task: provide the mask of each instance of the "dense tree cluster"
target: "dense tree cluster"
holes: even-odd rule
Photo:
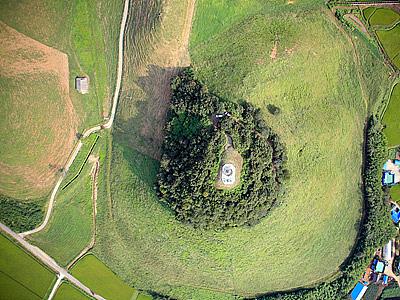
[[[347,261],[345,262],[340,271],[340,275],[332,282],[321,284],[314,288],[297,290],[292,292],[268,295],[256,299],[271,300],[275,299],[286,300],[302,299],[307,300],[328,300],[347,299],[347,295],[354,286],[373,257],[375,250],[388,242],[391,238],[395,236],[396,231],[390,219],[389,207],[384,202],[385,196],[381,185],[381,181],[379,176],[381,168],[386,156],[387,151],[385,138],[382,132],[382,126],[378,119],[371,117],[368,122],[367,127],[367,133],[364,174],[364,194],[365,200],[364,215],[360,225],[359,236],[354,249]]]
[[[26,202],[19,200],[14,199],[0,194],[0,221],[12,229],[17,232],[21,232],[26,231],[32,229],[42,221],[43,215],[42,207],[34,201]]]
[[[210,92],[195,77],[191,69],[186,69],[172,81],[172,98],[165,130],[166,135],[163,145],[163,151],[158,178],[157,190],[160,198],[172,208],[180,221],[201,228],[221,228],[255,224],[275,206],[282,191],[281,183],[286,174],[284,167],[286,158],[284,148],[278,137],[264,122],[259,110],[247,103],[236,104],[221,100]],[[243,165],[239,186],[231,190],[219,190],[214,187],[226,141],[226,134],[231,136],[236,150],[240,153],[243,159]],[[215,118],[215,113],[230,112],[219,118]]]

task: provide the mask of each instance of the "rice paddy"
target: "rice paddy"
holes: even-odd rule
[[[37,261],[4,235],[0,233],[0,299],[9,300],[43,299],[48,293],[51,286],[55,279],[55,274]]]

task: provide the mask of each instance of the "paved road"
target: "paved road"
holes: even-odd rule
[[[19,235],[13,231],[4,224],[0,223],[0,230],[13,238],[24,248],[44,264],[57,273],[58,276],[64,278],[96,299],[101,300],[106,300],[102,297],[94,293],[86,286],[73,276],[69,274],[67,270],[61,267],[48,255],[40,249],[38,247],[34,246],[29,243]]]
[[[125,0],[123,13],[120,28],[118,55],[117,80],[113,97],[112,107],[109,119],[105,124],[95,126],[85,131],[82,138],[86,138],[91,134],[99,131],[103,129],[107,129],[112,127],[115,117],[118,100],[120,92],[122,78],[123,64],[124,41],[125,29],[129,10],[129,6],[130,0]],[[63,173],[58,180],[54,188],[50,197],[46,214],[45,218],[42,224],[38,227],[32,230],[26,232],[20,233],[20,237],[25,237],[28,235],[39,232],[45,228],[50,218],[53,208],[55,200],[55,197],[60,187],[61,183],[70,167],[80,150],[82,146],[82,142],[80,140],[75,147],[65,167]]]

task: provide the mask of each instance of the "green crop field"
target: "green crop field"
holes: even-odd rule
[[[387,8],[380,8],[373,10],[371,9],[373,8],[368,8],[368,11],[366,12],[366,16],[369,21],[369,24],[373,26],[377,25],[382,26],[391,26],[395,24],[396,22],[400,21],[400,16],[398,13],[391,9]]]
[[[60,191],[57,196],[53,212],[49,222],[45,229],[31,236],[30,240],[37,245],[62,265],[66,265],[86,247],[90,242],[93,230],[92,217],[92,186],[90,172],[92,164],[87,163],[83,169],[79,177],[65,189]]]
[[[374,13],[376,10],[376,8],[374,7],[369,7],[365,9],[362,12],[364,17],[367,22],[368,22],[370,18]]]
[[[388,106],[387,107],[383,118],[383,122],[385,125],[384,133],[388,139],[389,146],[393,146],[400,145],[400,117],[399,119],[400,113],[400,84],[398,83],[393,89]]]
[[[92,299],[92,298],[88,296],[68,283],[64,282],[64,284],[63,282],[59,288],[58,288],[54,298],[56,300],[85,300]]]
[[[32,257],[6,237],[1,234],[0,239],[0,299],[5,300],[13,299],[17,300],[36,299],[44,299],[45,295],[48,293],[52,283],[55,279],[55,275],[49,270],[38,262]]]
[[[357,66],[352,45],[323,7],[312,1],[290,5],[281,2],[239,1],[227,5],[227,1],[199,1],[196,5],[196,14],[190,38],[190,52],[193,65],[201,79],[214,91],[228,100],[236,101],[245,99],[260,107],[267,122],[282,138],[288,148],[290,179],[287,183],[284,204],[255,227],[230,229],[223,232],[197,231],[176,221],[172,213],[159,203],[153,188],[159,163],[146,155],[143,149],[127,142],[126,137],[138,138],[141,121],[136,115],[148,102],[131,101],[128,108],[119,113],[118,125],[128,120],[132,130],[124,126],[124,135],[114,134],[108,154],[111,158],[108,174],[103,174],[110,184],[99,197],[99,233],[94,251],[108,266],[130,284],[141,289],[158,291],[180,299],[213,299],[219,291],[218,298],[230,298],[229,294],[250,295],[308,285],[332,276],[349,253],[356,236],[361,206],[360,181],[363,128],[367,110],[374,110],[382,99],[384,88],[388,86],[388,74],[376,49],[370,49],[360,37],[354,37],[356,47],[362,49],[362,63]],[[271,115],[266,108],[270,103],[282,109],[278,116]],[[143,37],[139,48],[150,48],[153,40]],[[149,131],[154,127],[162,127],[162,123],[153,123],[144,128]],[[172,1],[166,11],[165,20],[174,8]],[[383,79],[381,83],[374,82],[369,76]],[[140,68],[141,59],[131,65]],[[164,22],[163,31],[172,32]],[[137,11],[146,10],[138,4]],[[359,81],[360,77],[362,82],[363,93]],[[147,81],[151,83],[151,72]]]
[[[138,295],[136,290],[126,284],[120,279],[105,265],[93,255],[86,255],[73,266],[72,270],[72,274],[91,289],[100,295],[108,299],[122,300],[126,299],[127,300],[136,299],[133,297]]]
[[[377,30],[376,33],[384,49],[388,56],[392,61],[395,66],[400,69],[400,46],[399,48],[400,42],[400,24],[396,25],[396,26],[389,30]]]

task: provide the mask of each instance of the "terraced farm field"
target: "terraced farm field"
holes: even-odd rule
[[[393,88],[389,103],[387,107],[383,118],[383,122],[385,125],[384,133],[388,139],[389,146],[395,146],[400,145],[400,117],[399,119],[400,111],[400,85],[399,83]]]
[[[363,14],[366,22],[371,26],[371,30],[376,32],[379,41],[383,49],[386,53],[388,57],[395,67],[400,68],[400,14],[394,10],[387,8],[376,8],[370,7],[363,10]]]
[[[43,299],[49,292],[52,283],[55,279],[55,275],[49,270],[38,262],[32,257],[2,234],[0,234],[0,292],[0,299],[12,299],[16,300],[37,299]]]
[[[366,16],[368,16],[369,24],[373,26],[377,25],[386,26],[391,26],[395,24],[396,22],[400,21],[400,16],[398,13],[391,9],[387,8],[379,8],[371,10],[371,8],[367,8],[370,10],[367,14]]]
[[[262,110],[265,120],[284,139],[289,157],[290,179],[287,183],[283,204],[255,227],[230,229],[223,232],[197,231],[176,221],[172,213],[159,203],[153,188],[158,167],[159,139],[142,138],[148,133],[162,128],[163,116],[161,111],[147,121],[138,113],[165,103],[151,97],[159,92],[147,89],[149,83],[174,68],[166,68],[150,58],[153,54],[169,56],[168,47],[153,40],[154,36],[160,35],[167,39],[176,30],[174,25],[184,21],[173,14],[185,15],[182,2],[169,1],[163,9],[161,26],[139,35],[135,41],[140,49],[155,49],[145,58],[131,57],[125,66],[127,73],[125,91],[117,118],[118,130],[114,132],[109,153],[111,157],[109,178],[110,184],[99,200],[99,235],[94,251],[108,266],[130,284],[141,289],[157,291],[181,299],[230,299],[234,293],[245,296],[308,285],[333,276],[352,248],[356,236],[361,206],[360,182],[363,129],[367,111],[382,99],[382,89],[375,83],[365,84],[370,72],[380,78],[387,78],[384,68],[368,69],[374,64],[377,51],[366,47],[365,40],[357,39],[355,44],[364,50],[365,59],[359,66],[353,49],[346,34],[337,27],[333,19],[323,7],[312,1],[290,5],[274,1],[270,3],[255,1],[231,3],[201,0],[196,3],[195,15],[189,45],[192,63],[198,75],[212,91],[231,101],[248,100]],[[135,8],[150,19],[157,10],[139,5]],[[276,116],[268,112],[268,105],[278,106],[282,112]],[[135,72],[142,67],[151,69],[144,78]],[[143,89],[132,92],[135,84]],[[167,23],[172,14],[175,22]]]

